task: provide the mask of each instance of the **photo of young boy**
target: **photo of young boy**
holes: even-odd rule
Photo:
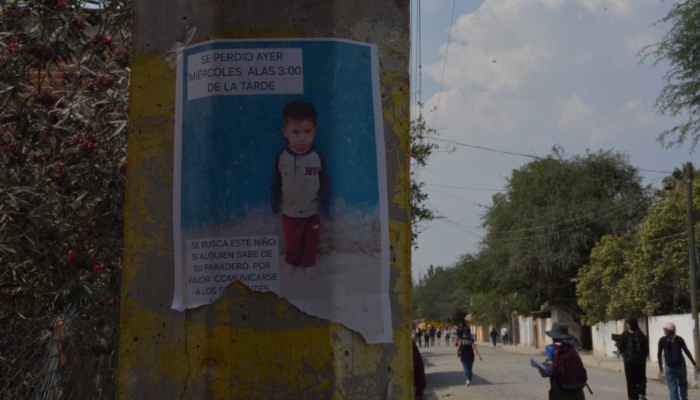
[[[273,293],[308,315],[333,321],[362,334],[368,343],[384,343],[392,341],[392,323],[389,296],[390,266],[389,205],[377,46],[334,39],[292,40],[224,40],[202,43],[186,48],[178,67],[180,82],[176,123],[173,212],[176,265],[173,308],[180,310],[214,304],[223,296],[256,296],[250,292]],[[237,69],[254,81],[268,79],[275,88],[264,93],[208,90],[212,88],[240,86],[241,79],[206,74]],[[254,59],[247,64],[227,57],[231,54],[250,54]],[[257,61],[257,54],[283,54],[278,59]],[[260,77],[258,71],[272,71],[276,73]],[[248,287],[249,291],[242,291],[237,281]]]
[[[281,274],[287,277],[291,275],[295,267],[302,266],[308,279],[313,280],[319,277],[316,261],[320,239],[321,220],[329,217],[332,193],[332,185],[324,155],[314,145],[314,140],[317,130],[317,110],[313,104],[295,99],[285,105],[282,114],[282,131],[289,143],[278,153],[275,160],[270,188],[271,211],[275,214],[282,213],[282,224],[285,241],[285,262],[281,266]]]

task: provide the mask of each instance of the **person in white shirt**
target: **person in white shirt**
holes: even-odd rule
[[[503,342],[504,345],[506,345],[508,333],[508,328],[505,326],[503,326],[501,330],[501,335]]]

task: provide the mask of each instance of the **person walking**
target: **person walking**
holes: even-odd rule
[[[503,341],[503,345],[507,345],[506,344],[508,333],[508,328],[505,326],[503,326],[501,330],[501,336]]]
[[[426,386],[425,370],[424,363],[422,357],[414,341],[413,346],[413,358],[414,380],[414,395],[415,400],[424,400],[424,393]]]
[[[493,327],[490,333],[490,335],[493,345],[493,347],[496,347],[497,343],[498,336],[498,332],[496,331],[495,327]]]
[[[436,329],[434,326],[430,326],[429,333],[430,340],[430,344],[431,346],[435,346],[436,333]]]
[[[424,339],[425,347],[429,347],[430,345],[430,338],[429,329],[425,329],[423,333],[424,335]]]
[[[664,375],[669,389],[671,400],[688,400],[688,392],[687,369],[686,363],[682,353],[684,352],[695,368],[695,370],[700,372],[696,363],[688,349],[686,344],[682,337],[676,335],[676,328],[675,324],[668,322],[663,326],[664,336],[659,340],[657,357],[659,361],[660,373]]]
[[[422,330],[419,325],[416,329],[416,333],[418,345],[420,347],[422,347],[423,334]]]
[[[446,346],[449,346],[450,344],[450,331],[451,331],[449,327],[446,327],[445,330],[445,340]]]
[[[552,338],[553,342],[545,348],[545,354],[546,358],[544,364],[547,370],[539,370],[542,377],[550,377],[550,383],[549,400],[585,400],[585,395],[583,388],[587,386],[587,373],[580,357],[577,349],[580,345],[578,339],[568,333],[568,326],[563,323],[556,322],[552,324],[552,329],[544,333]]]
[[[627,394],[629,400],[646,400],[646,387],[647,383],[646,372],[646,364],[649,352],[649,345],[647,337],[640,329],[636,318],[629,318],[625,324],[625,331],[622,333],[619,348],[620,353],[624,360],[624,368],[627,385]]]
[[[471,335],[471,329],[467,328],[462,331],[462,337],[459,342],[457,354],[462,364],[466,380],[466,386],[470,386],[473,376],[473,366],[475,359],[475,352],[478,356],[480,361],[484,361],[478,350],[476,344]]]
[[[437,339],[437,345],[439,346],[441,343],[442,331],[443,333],[443,328],[438,328],[436,335]]]

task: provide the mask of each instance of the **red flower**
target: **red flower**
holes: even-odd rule
[[[98,262],[97,262],[93,264],[92,268],[92,272],[97,275],[98,274],[100,274],[102,270],[102,264]]]
[[[82,20],[77,17],[74,17],[71,21],[69,26],[70,30],[74,33],[85,30],[86,26],[86,25]]]
[[[73,266],[74,265],[76,264],[77,260],[77,254],[74,250],[70,250],[67,256],[67,257],[69,265]]]
[[[110,297],[108,301],[107,300],[107,304],[110,308],[114,308],[116,307],[118,302],[116,298],[117,297]]]
[[[57,8],[60,9],[64,9],[67,7],[68,3],[69,0],[57,0],[56,5]]]
[[[17,43],[13,42],[7,45],[6,50],[9,54],[16,54],[21,53],[21,48]]]

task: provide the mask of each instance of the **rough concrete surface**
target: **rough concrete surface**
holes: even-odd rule
[[[401,399],[409,397],[411,377],[410,316],[410,282],[409,117],[408,59],[410,55],[409,0],[243,0],[239,1],[207,0],[196,2],[165,0],[136,0],[135,7],[134,41],[132,54],[127,196],[120,340],[119,399],[315,399]],[[289,38],[338,38],[378,44],[388,181],[391,256],[390,289],[394,342],[368,346],[361,336],[336,323],[311,317],[271,294],[252,293],[240,285],[231,285],[216,304],[182,312],[172,310],[174,258],[172,220],[175,78],[168,53],[176,43],[186,41],[188,28],[196,28],[190,44],[216,39]]]
[[[503,347],[500,343],[496,348],[485,344],[477,346],[483,357],[483,361],[476,360],[474,367],[474,378],[471,386],[466,386],[461,364],[456,354],[456,347],[443,345],[420,349],[426,366],[426,377],[427,383],[426,400],[488,399],[495,400],[505,399],[534,400],[546,399],[549,388],[549,379],[541,378],[536,370],[528,364],[531,357],[542,359],[541,351],[535,349],[512,346]],[[584,355],[582,358],[587,369],[590,386],[594,394],[586,393],[586,398],[593,400],[619,400],[627,398],[624,373],[609,369],[598,367],[598,363],[609,360]],[[666,385],[656,380],[648,379],[647,399],[652,400],[669,399],[669,393]],[[689,398],[698,398],[698,390],[690,389]],[[601,364],[612,367],[614,364]]]

